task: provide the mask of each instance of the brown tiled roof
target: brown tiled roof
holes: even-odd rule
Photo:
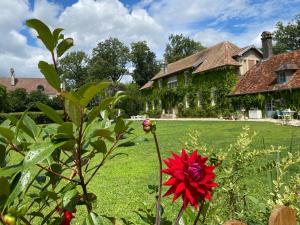
[[[146,89],[152,87],[154,82],[153,81],[149,81],[141,87],[140,90]]]
[[[243,48],[239,49],[235,52],[234,51],[233,56],[241,56],[248,51],[252,49],[257,51],[262,57],[263,55],[262,51],[257,48],[253,45],[248,45],[250,46],[247,46]]]
[[[0,80],[0,84],[4,86],[5,86],[8,91],[13,91],[17,89],[18,88],[23,88],[29,93],[36,90],[39,85],[42,85],[44,88],[44,92],[49,95],[55,95],[58,93],[54,88],[50,86],[46,79],[42,78],[15,78],[15,82],[16,82],[14,86],[11,85],[11,78],[9,77],[10,78],[4,77],[6,78],[1,77]]]
[[[216,68],[228,65],[241,66],[236,60],[232,58],[236,52],[242,50],[237,46],[229,42],[223,42],[209,48],[203,50],[192,55],[172,63],[168,64],[166,74],[163,69],[151,79],[152,81],[184,70],[190,68],[195,68],[194,73],[199,73]]]
[[[276,55],[267,60],[262,61],[254,66],[246,73],[241,77],[235,89],[231,95],[240,95],[253,93],[268,92],[281,90],[292,89],[296,89],[300,88],[300,69],[295,70],[296,67],[300,68],[300,51],[293,51],[293,52]],[[293,65],[294,72],[292,78],[288,82],[281,84],[277,84],[277,76],[276,71],[284,65],[284,64],[288,65]]]

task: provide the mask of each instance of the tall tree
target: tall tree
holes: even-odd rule
[[[274,47],[274,53],[276,54],[295,50],[300,49],[300,14],[299,14],[290,22],[285,26],[282,22],[278,22],[276,25],[276,30],[274,33],[274,38],[276,42],[275,46]]]
[[[121,42],[116,38],[110,38],[102,42],[98,43],[97,47],[93,49],[92,57],[90,61],[90,66],[89,73],[92,79],[97,79],[99,80],[108,79],[114,82],[120,80],[122,76],[127,72],[126,65],[129,61],[129,48],[127,47]]]
[[[68,53],[65,57],[60,60],[59,61],[59,70],[62,75],[62,78],[69,81],[68,83],[67,81],[67,86],[70,88],[77,88],[84,84],[87,79],[87,70],[88,56],[82,51],[76,51],[74,52]]]
[[[144,85],[147,81],[148,81],[158,72],[159,72],[160,67],[156,59],[156,56],[154,52],[152,52],[145,41],[139,41],[141,42],[136,42],[131,44],[131,60],[135,68],[133,72],[133,80],[140,86]]]
[[[166,47],[164,56],[167,63],[171,63],[178,60],[186,57],[193,54],[198,51],[204,49],[204,48],[201,43],[194,40],[181,34],[179,34],[173,35],[173,34],[169,36],[169,42]]]

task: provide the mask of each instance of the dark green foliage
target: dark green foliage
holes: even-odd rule
[[[7,107],[7,95],[6,88],[4,86],[0,85],[0,112],[3,112]]]
[[[27,107],[31,107],[29,108],[33,111],[38,111],[38,108],[36,107],[36,103],[41,102],[39,103],[47,104],[49,103],[49,99],[48,95],[47,95],[43,92],[39,90],[37,90],[30,93],[27,98],[27,103],[28,101]]]
[[[68,53],[65,57],[59,60],[59,65],[58,69],[64,81],[65,79],[67,89],[71,89],[78,88],[85,83],[88,77],[87,69],[88,57],[83,51],[76,51],[74,52]]]
[[[276,44],[273,49],[275,54],[296,50],[300,49],[300,14],[299,14],[290,22],[286,25],[285,26],[282,22],[278,22],[276,25],[276,30],[274,33],[274,39],[276,42]]]
[[[89,74],[92,80],[110,80],[114,82],[118,81],[123,75],[127,72],[126,65],[129,61],[129,49],[121,42],[116,38],[110,38],[102,42],[98,43],[97,47],[93,49],[93,53],[90,62]]]
[[[169,42],[166,47],[164,56],[167,63],[171,63],[178,60],[186,57],[193,54],[198,51],[203,50],[204,48],[201,43],[194,40],[181,34],[177,34],[175,35],[173,34],[169,36]]]
[[[9,92],[8,97],[8,107],[7,111],[12,112],[22,112],[26,110],[27,108],[28,99],[28,95],[25,89],[23,89],[19,88],[14,91]]]
[[[125,89],[126,98],[123,99],[118,105],[119,108],[123,109],[126,117],[135,116],[135,115],[139,115],[140,111],[142,111],[144,107],[144,100],[142,94],[139,89],[139,87],[135,84],[129,84],[127,85],[126,86],[126,91]]]
[[[131,60],[135,68],[133,72],[133,80],[140,86],[144,85],[147,82],[157,73],[158,73],[160,69],[160,65],[158,63],[154,52],[152,52],[145,41],[139,41],[141,42],[136,42],[131,44]]]

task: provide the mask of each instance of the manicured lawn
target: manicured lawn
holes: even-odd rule
[[[117,149],[115,153],[123,153],[117,155],[112,159],[108,161],[90,185],[89,190],[98,196],[97,202],[94,206],[95,211],[100,215],[114,216],[119,218],[124,217],[138,224],[144,224],[138,217],[135,211],[143,207],[144,202],[150,207],[154,202],[153,196],[148,193],[148,185],[157,184],[158,180],[158,164],[155,150],[151,134],[145,135],[141,128],[140,121],[132,124],[135,129],[134,133],[138,136],[146,137],[149,141],[142,142],[132,147],[125,147]],[[184,141],[188,133],[196,129],[200,131],[203,143],[218,149],[227,147],[234,142],[241,131],[243,126],[249,126],[251,130],[257,132],[252,147],[257,149],[267,147],[271,145],[277,146],[282,145],[286,146],[295,152],[300,150],[300,128],[288,126],[283,126],[270,123],[258,122],[236,122],[184,121],[157,121],[157,131],[158,137],[161,147],[163,158],[168,157],[171,151],[179,152],[184,145]],[[164,205],[169,204],[165,211],[166,216],[173,222],[179,204],[171,202],[171,198],[167,198],[162,201]],[[81,224],[84,215],[80,211],[86,208],[79,208],[75,224]],[[261,179],[253,176],[253,180]],[[299,172],[299,167],[295,169]]]

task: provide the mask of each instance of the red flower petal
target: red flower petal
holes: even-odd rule
[[[185,150],[186,149],[182,149],[180,156],[172,152],[173,158],[169,158],[164,161],[168,168],[161,171],[171,176],[171,178],[163,185],[171,186],[164,196],[174,194],[173,201],[174,201],[180,196],[182,196],[184,207],[185,208],[190,204],[197,208],[199,201],[211,200],[211,196],[212,188],[218,185],[212,180],[216,177],[213,171],[215,167],[206,165],[207,157],[200,156],[196,150],[189,156]]]

